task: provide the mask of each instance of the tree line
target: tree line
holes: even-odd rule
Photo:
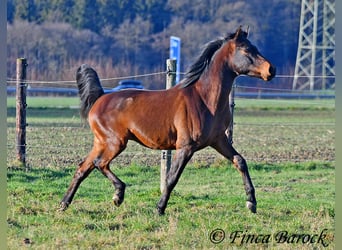
[[[33,80],[58,80],[73,79],[77,67],[84,62],[89,63],[97,69],[101,78],[157,72],[165,70],[165,61],[169,55],[169,39],[171,35],[180,37],[182,41],[181,70],[185,71],[201,51],[201,46],[211,40],[230,32],[234,32],[239,25],[250,25],[250,38],[263,54],[273,62],[282,74],[293,73],[296,54],[300,14],[300,1],[290,0],[268,1],[251,0],[247,1],[231,0],[170,0],[166,1],[154,0],[26,0],[7,0],[7,49],[8,53],[7,62],[8,77],[12,79],[15,75],[15,60],[19,57],[27,57],[29,64],[28,77]],[[151,88],[159,88],[163,78],[156,78],[146,84]]]

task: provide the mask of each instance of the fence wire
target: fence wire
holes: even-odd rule
[[[235,112],[235,116],[233,144],[238,151],[245,157],[247,161],[272,163],[287,162],[326,161],[332,162],[335,161],[335,150],[334,146],[335,132],[335,123],[333,122],[267,122],[245,122],[243,117],[239,118],[239,112]],[[56,127],[47,123],[43,126],[33,124],[27,128],[26,162],[29,166],[36,167],[47,167],[52,166],[63,167],[73,165],[77,165],[88,153],[91,149],[93,140],[93,135],[87,126],[77,125]],[[126,150],[112,163],[125,166],[133,163],[147,165],[160,165],[161,151],[147,149],[131,141]],[[198,165],[210,165],[223,160],[223,157],[218,154],[215,150],[208,148],[196,153],[191,162]],[[15,163],[15,129],[13,126],[8,128],[8,157],[7,162],[9,167]],[[277,115],[281,115],[280,111]]]
[[[297,120],[286,120],[266,122],[261,118],[256,121],[251,121],[240,116],[240,112],[237,109],[234,113],[234,130],[233,145],[248,161],[273,163],[286,162],[327,161],[331,162],[335,161],[335,150],[334,146],[335,134],[335,124],[329,116],[327,121],[315,122],[303,120],[299,115]],[[46,122],[45,124],[30,121],[28,116],[28,122],[26,142],[26,163],[33,167],[43,167],[54,166],[63,167],[71,165],[77,165],[88,153],[92,148],[93,137],[88,127],[81,123],[63,123],[59,124]],[[128,146],[112,164],[127,165],[134,163],[148,165],[160,165],[161,152],[148,149],[132,142]],[[191,162],[198,165],[210,165],[223,160],[222,156],[212,149],[208,148],[196,153]],[[16,164],[16,151],[15,136],[15,123],[10,117],[8,121],[7,166],[12,166]],[[306,91],[275,88],[241,86],[234,84],[234,88],[242,88],[254,91],[271,91],[301,93]],[[27,80],[23,83],[33,85],[42,83],[71,86],[75,86],[75,81],[43,81]],[[163,71],[153,73],[130,76],[107,78],[100,81],[108,81],[167,74]],[[288,100],[266,99],[262,101],[270,103],[274,102],[287,104]],[[313,100],[305,104],[312,106],[318,105],[322,106],[321,102]],[[276,118],[283,115],[281,111],[271,111]],[[235,102],[242,102],[245,98],[235,97]],[[16,79],[7,79],[7,84],[15,83]],[[291,77],[295,76],[277,75],[278,78]],[[301,104],[301,102],[291,100],[291,104]],[[332,108],[328,104],[326,108]]]

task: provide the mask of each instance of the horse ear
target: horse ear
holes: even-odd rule
[[[242,36],[243,38],[247,38],[249,30],[249,26],[248,25],[247,31],[243,31],[242,28],[241,24],[240,26],[237,30],[234,37],[235,40],[241,37]]]
[[[241,24],[237,30],[236,30],[235,34],[234,39],[237,39],[240,35],[242,31],[242,27]]]

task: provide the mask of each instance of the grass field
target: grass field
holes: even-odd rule
[[[112,163],[112,169],[127,185],[125,201],[119,209],[111,203],[113,188],[108,180],[95,170],[81,185],[69,209],[64,212],[57,212],[58,204],[69,184],[77,164],[87,153],[91,146],[92,137],[87,126],[80,121],[77,108],[78,98],[28,98],[27,122],[28,168],[23,168],[14,160],[15,104],[14,99],[8,98],[8,164],[7,168],[8,206],[8,249],[230,249],[334,249],[335,187],[334,141],[335,135],[334,101],[328,100],[295,101],[247,100],[236,100],[234,144],[248,162],[258,201],[258,214],[251,214],[245,207],[245,195],[240,175],[232,166],[210,149],[197,154],[185,170],[171,197],[165,216],[158,216],[155,207],[160,197],[159,184],[159,166],[160,152],[147,150],[132,143],[127,150]]]

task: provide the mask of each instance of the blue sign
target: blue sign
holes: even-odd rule
[[[170,39],[170,59],[176,59],[176,82],[177,84],[180,80],[180,65],[181,47],[181,40],[179,37],[171,36]]]

